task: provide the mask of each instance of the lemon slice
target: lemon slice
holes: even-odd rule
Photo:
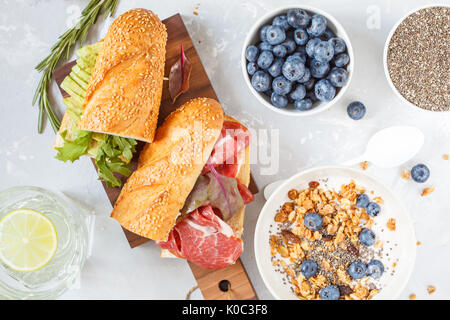
[[[57,249],[58,243],[56,230],[51,220],[43,214],[37,211],[29,209],[18,209],[9,213],[0,220],[0,258],[2,262],[15,271],[24,272],[36,271],[49,263],[53,257]]]

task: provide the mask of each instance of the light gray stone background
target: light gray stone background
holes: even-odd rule
[[[450,298],[450,279],[447,274],[450,267],[450,161],[443,161],[442,155],[450,152],[450,114],[421,112],[404,105],[391,91],[383,73],[382,54],[385,40],[394,23],[413,8],[425,5],[430,1],[321,0],[301,2],[325,10],[339,20],[346,30],[354,47],[355,65],[353,80],[343,99],[328,111],[306,118],[291,118],[277,114],[261,105],[248,90],[241,73],[240,54],[247,31],[260,16],[277,7],[300,2],[279,0],[217,1],[171,1],[121,0],[115,17],[131,8],[140,7],[152,9],[162,18],[181,13],[209,77],[226,112],[253,129],[267,128],[280,129],[280,167],[276,174],[263,176],[260,170],[262,165],[254,164],[252,168],[255,179],[261,189],[269,182],[289,176],[312,166],[338,163],[358,155],[363,151],[370,136],[380,128],[400,124],[418,126],[426,135],[425,145],[419,154],[402,168],[382,169],[371,166],[366,172],[378,178],[391,187],[404,202],[413,218],[417,239],[423,243],[417,249],[417,260],[411,279],[400,298],[407,299],[410,293],[416,293],[419,299]],[[55,153],[52,149],[54,134],[49,125],[41,135],[37,134],[37,108],[30,105],[40,75],[32,69],[48,53],[51,46],[88,2],[87,0],[0,0],[0,180],[2,189],[18,185],[34,185],[64,192],[83,203],[96,217],[93,238],[92,253],[85,265],[78,285],[61,297],[69,299],[184,299],[186,292],[196,283],[185,260],[160,260],[158,247],[152,242],[130,251],[120,226],[109,217],[111,206],[98,180],[93,166],[87,158],[73,163],[63,163],[54,159]],[[245,247],[242,260],[260,298],[273,299],[260,278],[255,262],[252,237],[258,214],[264,203],[261,191],[247,210],[244,235]],[[419,162],[426,163],[431,170],[431,178],[425,185],[435,187],[436,191],[428,197],[419,197],[423,186],[400,178],[401,169],[410,167]],[[346,115],[346,105],[353,100],[361,100],[367,107],[366,117],[357,123]],[[103,35],[113,19],[106,19],[93,28],[88,38],[89,42],[95,42]],[[53,85],[53,103],[60,116],[64,110],[57,88]],[[432,297],[425,292],[429,284],[436,286],[437,290]],[[202,298],[198,291],[193,294],[193,298]]]

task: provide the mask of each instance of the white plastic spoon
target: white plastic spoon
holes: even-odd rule
[[[361,156],[345,162],[341,165],[351,166],[359,163],[363,161],[368,161],[377,166],[384,168],[391,168],[399,166],[414,157],[420,150],[424,143],[424,135],[418,128],[407,126],[393,126],[381,130],[374,134],[369,141],[365,152]],[[279,180],[267,185],[264,190],[264,196],[267,200],[270,196],[285,180]]]

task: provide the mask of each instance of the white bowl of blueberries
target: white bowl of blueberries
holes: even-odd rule
[[[246,81],[251,91],[263,105],[279,113],[287,115],[303,116],[315,114],[328,109],[342,97],[349,85],[352,76],[354,56],[350,41],[344,29],[336,19],[322,10],[306,6],[300,8],[284,7],[268,13],[256,22],[246,38],[242,53],[242,70]]]

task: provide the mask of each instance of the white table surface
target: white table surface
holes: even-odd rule
[[[308,118],[290,118],[275,113],[260,105],[247,88],[241,73],[240,60],[241,48],[248,29],[263,13],[295,1],[199,1],[173,0],[169,1],[121,0],[115,16],[131,8],[142,7],[152,9],[162,18],[181,13],[208,75],[226,112],[236,117],[253,129],[279,129],[280,165],[275,175],[262,175],[260,169],[268,165],[254,164],[252,168],[255,179],[260,188],[277,179],[284,178],[309,167],[326,164],[336,164],[361,153],[370,135],[380,128],[400,124],[418,126],[426,135],[425,145],[421,151],[404,169],[422,161],[431,168],[431,178],[426,184],[437,188],[433,194],[425,198],[418,196],[424,186],[400,179],[400,168],[388,169],[370,167],[366,172],[386,182],[404,202],[414,221],[417,239],[423,243],[417,249],[417,259],[413,274],[401,297],[406,300],[411,293],[416,293],[419,299],[450,298],[450,231],[450,161],[443,161],[442,155],[450,152],[450,114],[427,113],[404,106],[390,89],[383,73],[382,54],[385,40],[394,23],[411,9],[427,4],[430,1],[367,1],[305,0],[301,3],[321,8],[336,17],[345,28],[352,42],[355,54],[355,69],[352,82],[343,99],[330,110]],[[196,282],[184,260],[164,260],[159,258],[159,249],[153,242],[135,249],[130,249],[119,225],[109,217],[111,206],[91,164],[87,157],[73,164],[57,161],[52,146],[54,134],[49,125],[42,135],[37,134],[37,108],[30,105],[40,75],[32,69],[48,52],[49,48],[88,1],[34,0],[0,0],[0,133],[0,180],[2,189],[18,185],[34,185],[64,192],[80,201],[94,213],[96,218],[93,239],[92,253],[85,265],[78,286],[62,296],[67,299],[184,299],[186,293]],[[260,278],[255,262],[252,237],[258,214],[264,203],[261,191],[247,210],[244,235],[245,247],[242,259],[259,297],[263,299],[273,299]],[[352,100],[360,100],[368,107],[365,119],[355,122],[346,115],[346,105]],[[103,34],[113,19],[108,19],[90,32],[89,41],[93,42]],[[53,102],[61,116],[63,108],[57,88],[53,85]],[[427,285],[436,285],[437,291],[431,296],[426,293]],[[203,298],[197,289],[192,298]]]

